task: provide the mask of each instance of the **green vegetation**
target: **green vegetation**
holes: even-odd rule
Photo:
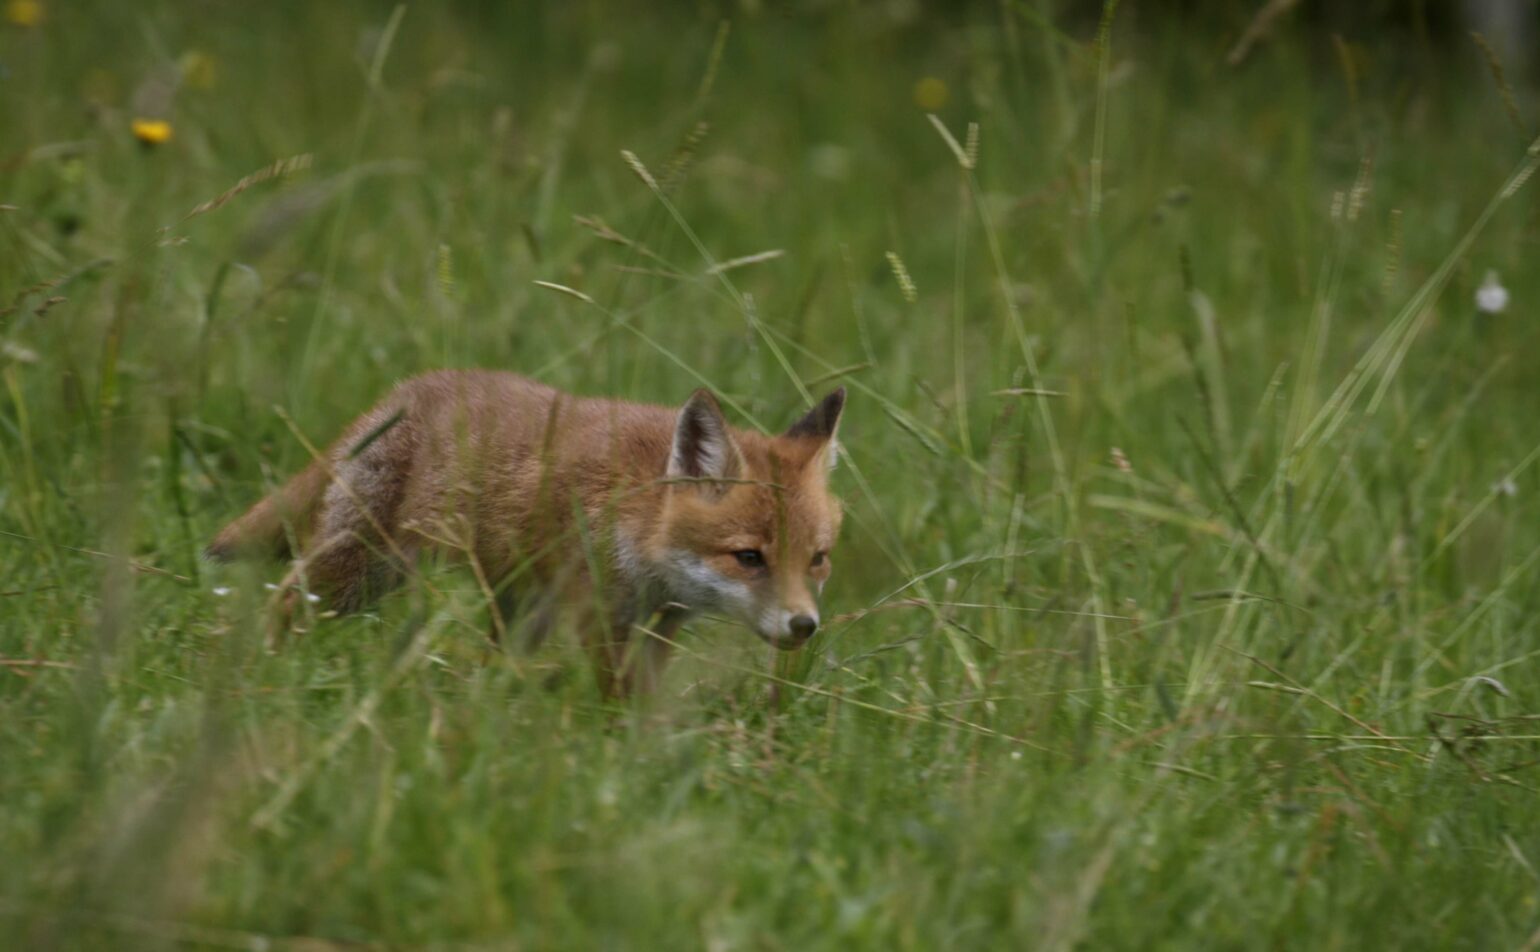
[[[1289,23],[1233,68],[1224,56],[1243,25],[1125,4],[1099,47],[1097,24],[1025,0],[937,13],[891,4],[654,14],[598,3],[477,5],[60,3],[12,3],[0,37],[0,826],[0,928],[18,948],[228,947],[935,948],[1533,947],[1540,928],[1540,566],[1536,182],[1515,189],[1540,159],[1476,45]],[[196,556],[203,540],[397,379],[436,366],[505,366],[576,391],[676,403],[703,381],[724,395],[737,422],[779,428],[837,377],[851,389],[837,486],[850,509],[819,636],[808,651],[775,659],[745,630],[702,622],[651,705],[606,706],[569,638],[524,658],[485,646],[485,605],[469,575],[437,567],[365,616],[324,622],[275,654],[260,644],[270,566],[211,569]],[[1505,314],[1479,315],[1473,295],[1490,269],[1512,294]],[[134,119],[168,121],[169,141],[136,141]]]

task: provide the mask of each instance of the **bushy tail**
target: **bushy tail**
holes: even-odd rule
[[[309,526],[329,481],[327,469],[321,461],[315,461],[277,490],[257,503],[244,514],[223,528],[205,550],[206,556],[215,561],[225,562],[244,557],[282,558],[289,555],[289,536],[286,525],[302,531]]]

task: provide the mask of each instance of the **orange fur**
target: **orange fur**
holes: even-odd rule
[[[667,653],[659,638],[631,646],[632,627],[657,617],[655,632],[668,639],[693,611],[720,611],[746,623],[777,647],[800,647],[817,623],[817,595],[828,575],[841,512],[826,483],[844,391],[838,390],[783,435],[771,437],[728,427],[713,396],[701,390],[682,409],[572,396],[511,373],[442,370],[408,380],[346,428],[324,456],[221,531],[207,549],[212,558],[286,554],[291,530],[302,549],[288,585],[303,581],[332,608],[356,611],[399,582],[418,552],[438,551],[469,559],[499,591],[493,631],[499,631],[520,606],[532,642],[559,621],[581,628],[606,693],[624,693],[654,680]],[[759,553],[762,564],[734,553]]]

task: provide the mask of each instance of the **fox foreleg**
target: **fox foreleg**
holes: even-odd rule
[[[615,631],[624,633],[607,658],[603,659],[609,668],[601,674],[600,683],[606,695],[622,699],[633,696],[646,696],[655,692],[661,682],[663,670],[671,656],[675,637],[691,614],[684,606],[671,603],[660,608],[639,624],[616,626]]]

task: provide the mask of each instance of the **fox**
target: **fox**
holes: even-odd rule
[[[730,426],[714,393],[699,388],[679,407],[573,395],[508,371],[447,369],[407,379],[354,421],[304,469],[217,533],[204,553],[216,562],[261,558],[293,561],[279,589],[273,625],[287,632],[300,596],[340,614],[360,611],[403,582],[420,556],[434,553],[468,563],[490,598],[492,641],[499,641],[518,620],[524,647],[533,648],[562,623],[580,633],[602,695],[619,698],[655,689],[677,632],[694,616],[709,612],[742,623],[775,649],[794,650],[806,644],[820,626],[819,601],[829,576],[843,511],[828,482],[839,453],[837,430],[847,396],[842,386],[827,395],[782,433],[771,436]]]

